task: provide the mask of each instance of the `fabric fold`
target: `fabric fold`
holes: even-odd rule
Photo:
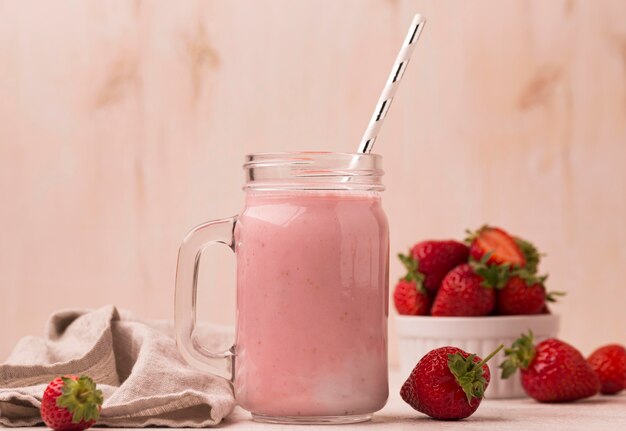
[[[90,311],[71,310],[57,312],[49,319],[43,337],[24,337],[17,345],[5,363],[0,365],[0,424],[6,426],[33,426],[41,423],[39,412],[43,391],[51,380],[62,375],[89,375],[104,393],[104,403],[98,424],[120,427],[166,426],[171,427],[205,427],[217,424],[234,409],[235,402],[230,381],[192,368],[181,358],[172,335],[172,324],[167,322],[143,322],[130,313],[110,306]]]

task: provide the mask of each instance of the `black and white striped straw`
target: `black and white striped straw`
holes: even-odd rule
[[[400,51],[396,59],[388,79],[379,99],[368,126],[362,138],[358,151],[358,153],[370,153],[390,106],[415,47],[416,43],[425,24],[425,20],[420,14],[416,14],[412,21],[407,35]]]

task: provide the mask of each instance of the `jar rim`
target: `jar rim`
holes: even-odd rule
[[[256,156],[275,155],[291,155],[300,154],[323,155],[331,155],[354,156],[360,156],[381,157],[379,154],[375,153],[345,152],[323,151],[260,151],[262,152],[247,153],[246,157]]]
[[[246,155],[243,167],[246,172],[246,184],[244,189],[268,190],[287,189],[316,190],[384,190],[381,179],[384,173],[382,169],[382,155],[367,153],[354,153],[319,151],[294,151],[292,152],[269,152],[255,153]]]
[[[285,159],[285,163],[290,159],[299,160],[300,157],[330,159],[332,158],[349,160],[360,159],[369,159],[382,160],[382,156],[374,153],[358,153],[322,151],[278,151],[274,152],[266,152],[250,153],[245,155],[244,169],[248,163],[253,163],[255,159],[268,159],[275,158],[279,160]]]

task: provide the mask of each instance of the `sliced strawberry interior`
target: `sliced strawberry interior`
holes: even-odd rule
[[[512,237],[511,237],[505,232],[497,228],[487,228],[482,230],[480,234],[476,239],[477,244],[484,253],[493,252],[491,259],[492,260],[498,263],[509,263],[516,265],[525,266],[525,259],[521,251]]]

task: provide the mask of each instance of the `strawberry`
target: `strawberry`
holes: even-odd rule
[[[431,308],[431,315],[436,316],[481,316],[490,314],[495,309],[496,299],[495,289],[503,287],[509,279],[509,265],[487,265],[486,263],[490,258],[490,252],[482,258],[481,262],[472,262],[460,265],[448,273],[444,279]]]
[[[399,280],[395,288],[393,296],[395,307],[399,314],[404,315],[425,315],[429,314],[431,301],[426,291],[422,288],[413,280],[404,278]]]
[[[432,316],[479,316],[488,314],[495,308],[495,291],[491,288],[483,286],[483,279],[472,270],[470,264],[463,264],[450,271],[443,280],[442,285],[434,300],[431,312]]]
[[[519,315],[540,314],[546,305],[546,291],[544,285],[539,281],[528,283],[521,277],[517,276],[513,276],[502,289],[498,290],[496,298],[497,303],[496,306],[497,314],[504,315]]]
[[[548,307],[546,302],[556,302],[556,297],[565,295],[565,293],[557,291],[546,292],[544,284],[547,276],[538,276],[529,275],[525,268],[520,270],[516,270],[511,273],[511,277],[504,287],[497,290],[496,301],[496,310],[498,315],[519,315],[542,314],[550,314]]]
[[[524,267],[526,263],[526,259],[517,241],[505,231],[496,227],[484,226],[474,233],[468,231],[469,235],[466,240],[470,245],[470,256],[479,262],[487,253],[491,253],[491,257],[487,263],[492,264],[503,264],[507,263],[514,267]]]
[[[456,241],[450,240],[430,240],[421,242],[413,246],[410,251],[409,256],[399,255],[400,259],[410,273],[415,273],[424,288],[432,295],[439,289],[441,282],[447,273],[459,264],[467,262],[469,254],[469,249],[466,245]]]
[[[615,344],[610,344],[599,348],[590,355],[587,361],[598,377],[601,383],[601,393],[608,395],[616,394],[626,388],[626,350],[623,346]]]
[[[75,376],[58,377],[49,384],[44,392],[41,404],[41,417],[46,425],[56,431],[82,431],[92,426],[98,420],[103,400],[102,392],[98,390],[91,378],[83,375],[79,377]]]
[[[479,405],[490,380],[490,372],[486,362],[504,346],[500,347],[483,360],[474,354],[470,354],[456,347],[447,346],[432,350],[419,361],[401,388],[400,394],[403,400],[416,410],[434,418],[446,420],[461,419],[468,417],[475,412]]]
[[[504,315],[518,315],[541,314],[547,310],[546,301],[555,302],[557,296],[563,296],[564,292],[554,292],[546,293],[545,284],[548,275],[537,275],[539,261],[542,254],[538,251],[534,245],[520,238],[514,238],[523,254],[526,262],[526,267],[515,267],[511,270],[508,281],[497,293],[497,304],[496,306],[497,314]]]
[[[509,378],[519,367],[521,371],[521,380],[523,388],[529,396],[540,402],[559,402],[574,401],[595,395],[600,390],[600,382],[593,370],[579,351],[569,344],[554,338],[548,339],[534,346],[532,331],[513,342],[511,349],[505,349],[506,360],[501,364],[503,379]]]

